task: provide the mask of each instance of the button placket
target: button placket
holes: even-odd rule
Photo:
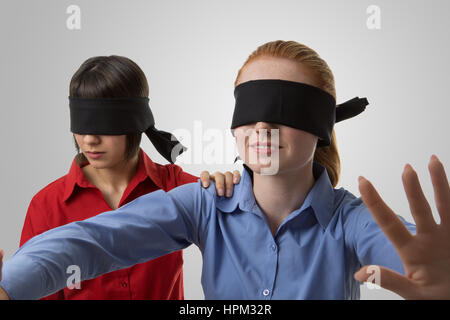
[[[260,291],[264,299],[271,299],[274,282],[276,277],[278,260],[278,247],[274,239],[272,237],[272,241],[269,242],[267,247],[268,249],[268,258],[270,262],[267,271],[271,270],[272,271],[268,273],[269,279],[268,277],[266,284],[265,282],[266,287],[262,287]]]

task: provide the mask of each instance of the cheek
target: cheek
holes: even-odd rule
[[[103,146],[107,148],[108,150],[113,151],[119,153],[123,153],[126,147],[126,135],[121,135],[119,136],[102,136],[102,142]]]
[[[314,152],[315,146],[318,138],[314,135],[302,130],[287,127],[280,129],[280,140],[289,148],[296,152],[309,153]]]
[[[236,128],[234,131],[234,135],[237,147],[240,151],[243,148],[245,148],[246,140],[248,139],[249,131],[248,133],[249,128],[246,127],[248,126],[243,126]]]
[[[245,150],[245,136],[241,133],[235,131],[235,140],[238,151],[239,154],[243,154],[243,153]]]
[[[74,136],[75,140],[79,147],[81,147],[83,143],[82,138],[80,135],[76,134],[74,134]]]

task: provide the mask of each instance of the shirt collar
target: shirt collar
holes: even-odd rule
[[[301,207],[290,214],[290,216],[296,215],[311,207],[320,225],[325,229],[330,221],[333,214],[334,204],[334,189],[331,183],[327,172],[324,166],[317,162],[313,161],[313,175],[316,181],[305,199]],[[235,185],[235,190],[231,198],[219,197],[216,203],[217,208],[224,212],[232,212],[239,206],[240,210],[252,212],[259,215],[260,210],[257,207],[252,188],[252,180],[250,175],[245,168],[242,173],[240,184]]]
[[[136,180],[136,185],[146,179],[147,177],[151,179],[159,189],[164,189],[158,165],[153,162],[141,148],[140,149],[139,154],[138,167],[135,175],[130,183]],[[97,188],[92,184],[90,183],[84,174],[81,168],[87,164],[86,162],[80,164],[76,156],[73,160],[70,170],[66,177],[65,182],[65,188],[63,201],[67,201],[73,193],[76,186],[83,188]]]

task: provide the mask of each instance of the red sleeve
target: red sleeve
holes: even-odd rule
[[[24,224],[22,230],[20,242],[20,247],[26,242],[33,237],[50,229],[46,221],[47,221],[46,212],[42,210],[38,200],[33,198],[30,203],[27,212]],[[61,290],[53,294],[43,298],[40,300],[64,300],[64,292],[65,291]]]

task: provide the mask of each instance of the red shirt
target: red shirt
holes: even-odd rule
[[[182,251],[180,250],[147,262],[100,276],[94,279],[81,281],[81,289],[70,289],[66,288],[42,299],[172,299],[184,299],[182,264],[183,265]],[[32,237],[48,230],[71,222],[83,220],[112,209],[103,198],[101,191],[87,180],[81,168],[85,163],[80,167],[74,158],[68,174],[51,183],[40,191],[32,198],[27,213],[21,236],[20,247]],[[155,163],[140,148],[137,172],[125,190],[119,203],[119,207],[145,194],[160,189],[168,191],[175,187],[192,182],[196,182],[198,178],[182,171],[179,166],[172,164],[162,165]]]

